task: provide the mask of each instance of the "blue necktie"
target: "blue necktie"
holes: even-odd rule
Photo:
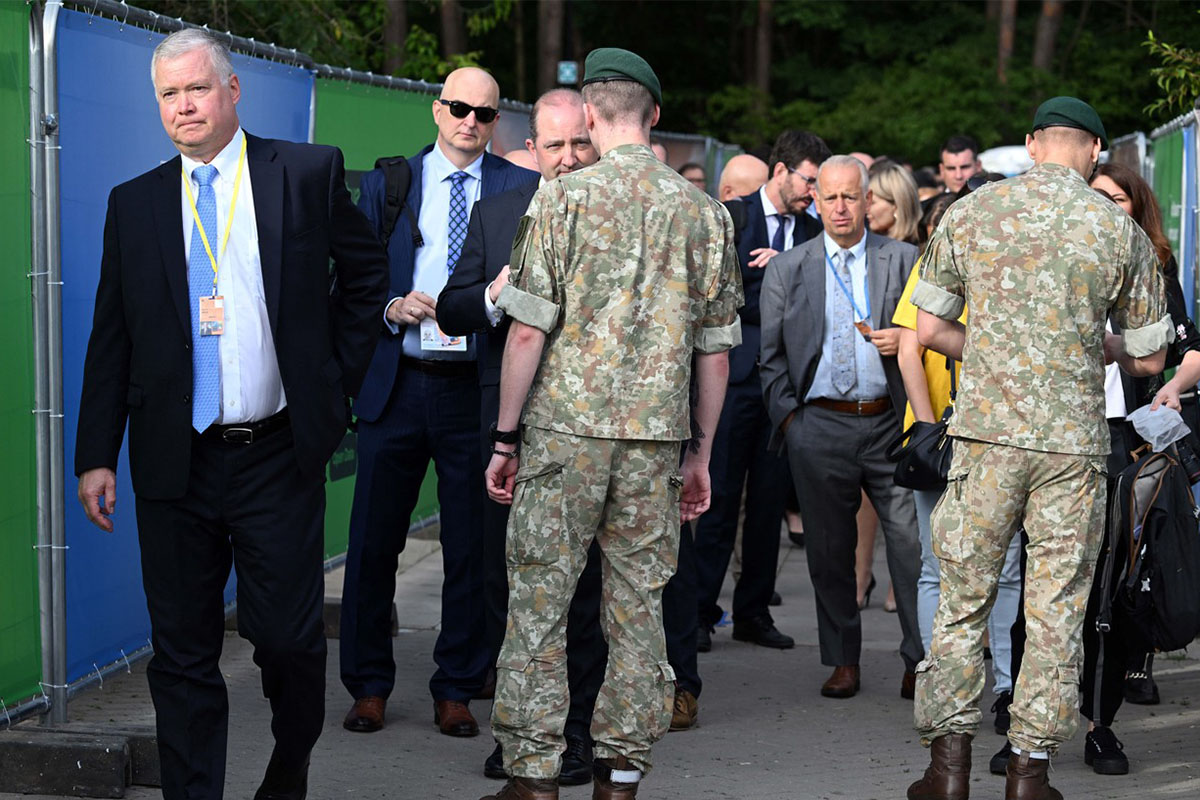
[[[776,213],[772,215],[777,221],[778,225],[771,241],[771,249],[782,253],[785,249],[785,239],[786,215]]]
[[[214,271],[199,228],[194,224],[188,262],[188,277],[192,330],[193,402],[192,426],[201,433],[218,418],[220,403],[219,336],[201,336],[199,332],[199,299],[213,294]],[[191,173],[199,187],[196,197],[196,208],[214,256],[218,256],[219,243],[217,233],[216,199],[212,183],[218,171],[212,165],[201,165]]]
[[[465,180],[470,177],[466,172],[460,171],[450,175],[448,179],[452,181],[449,210],[447,268],[448,274],[452,274],[459,258],[467,229],[466,196],[464,185]]]
[[[838,291],[835,295],[835,312],[830,322],[832,326],[833,366],[832,382],[839,394],[846,395],[857,384],[856,363],[856,337],[860,335],[854,325],[855,310],[850,300]],[[854,257],[850,251],[841,249],[836,260],[838,274],[848,291],[853,292],[853,284],[849,266]]]

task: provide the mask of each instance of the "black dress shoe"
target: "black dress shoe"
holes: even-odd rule
[[[774,591],[768,605],[772,607],[777,607],[782,605],[783,603],[782,597],[778,591]]]
[[[1129,773],[1129,761],[1123,752],[1123,745],[1115,736],[1110,728],[1098,725],[1094,730],[1087,733],[1085,739],[1085,764],[1092,766],[1096,774],[1123,775]]]
[[[756,645],[778,649],[791,649],[795,644],[793,638],[783,634],[776,629],[773,623],[767,620],[734,621],[732,638],[739,641],[751,642]]]
[[[566,749],[562,757],[560,773],[558,780],[559,785],[564,786],[584,785],[592,781],[593,761],[591,750],[588,741],[583,737],[570,734],[566,734]]]
[[[706,653],[711,651],[712,647],[712,630],[709,626],[701,624],[697,629],[696,642],[697,652]]]
[[[484,773],[485,777],[493,779],[506,779],[509,777],[505,769],[501,744],[497,743],[494,750],[485,761],[484,766]]]
[[[1000,735],[1006,735],[1011,723],[1011,718],[1010,707],[1013,701],[1013,697],[1011,692],[1002,692],[998,696],[991,709],[995,714],[994,731]]]
[[[804,531],[793,531],[789,529],[788,536],[793,545],[799,548],[803,548],[805,545]]]
[[[266,770],[263,781],[254,796],[254,800],[305,800],[307,793],[307,779],[309,764],[308,756],[300,765],[287,766],[273,753]]]
[[[1006,740],[1003,747],[989,759],[989,770],[992,775],[1006,775],[1009,758],[1012,755],[1011,744]]]

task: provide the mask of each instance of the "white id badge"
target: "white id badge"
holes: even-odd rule
[[[444,333],[433,319],[425,318],[420,322],[421,347],[422,351],[450,351],[465,352],[467,348],[467,341],[465,336],[451,336]]]

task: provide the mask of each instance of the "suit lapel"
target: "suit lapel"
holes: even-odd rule
[[[798,272],[801,285],[801,294],[809,304],[809,317],[813,320],[810,330],[815,331],[816,340],[820,342],[824,327],[825,308],[826,276],[823,242],[818,242],[816,246],[807,247],[801,259]]]
[[[254,209],[259,241],[259,252],[265,299],[272,333],[276,333],[281,282],[283,239],[284,167],[277,159],[275,148],[267,141],[247,134],[247,158],[254,200]]]
[[[191,321],[181,201],[181,160],[178,156],[159,167],[158,172],[159,181],[155,185],[155,196],[150,199],[160,252],[172,303],[176,308],[185,336],[191,339]]]
[[[884,252],[880,246],[881,242],[879,237],[868,231],[866,244],[867,264],[868,271],[867,276],[871,299],[871,324],[874,329],[890,326],[890,320],[883,320],[884,299],[891,271],[890,266],[891,254]]]

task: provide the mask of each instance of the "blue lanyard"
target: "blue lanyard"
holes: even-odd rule
[[[825,259],[830,271],[843,293],[850,302],[856,315],[859,315],[855,321],[869,321],[871,314],[871,303],[869,291],[869,262],[868,269],[864,277],[864,296],[866,308],[866,314],[861,313],[852,293],[842,280],[834,266],[827,250],[825,252]]]

